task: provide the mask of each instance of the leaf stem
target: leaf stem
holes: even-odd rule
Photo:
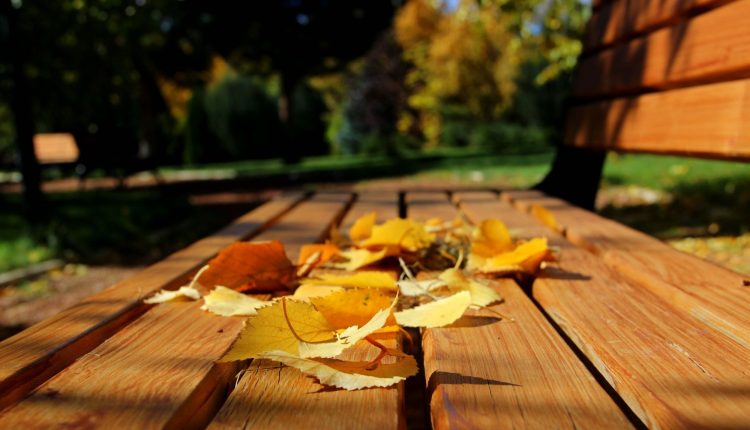
[[[364,339],[374,346],[381,350],[377,357],[368,363],[365,367],[366,370],[372,370],[376,369],[379,365],[382,359],[389,354],[388,348],[373,339],[369,336],[366,336]]]

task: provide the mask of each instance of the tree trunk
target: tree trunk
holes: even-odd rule
[[[10,0],[0,0],[0,16],[6,21],[7,37],[5,41],[11,68],[11,78],[12,82],[10,106],[13,117],[16,143],[19,155],[21,172],[23,180],[23,196],[29,219],[34,220],[39,219],[42,213],[41,174],[39,164],[36,158],[33,145],[34,127],[30,92],[24,69],[24,51],[17,33],[16,20],[16,12],[12,5]]]
[[[294,110],[293,97],[295,89],[300,80],[300,76],[293,71],[282,71],[281,78],[281,88],[278,105],[279,113],[279,118],[282,128],[281,132],[284,145],[284,154],[283,158],[286,164],[291,164],[298,163],[301,158],[301,153],[299,144],[292,130],[294,123]]]

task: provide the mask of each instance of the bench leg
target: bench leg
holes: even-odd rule
[[[570,147],[562,144],[558,149],[551,169],[545,178],[533,188],[562,199],[585,209],[593,210],[606,156],[606,151],[594,151],[589,149]]]

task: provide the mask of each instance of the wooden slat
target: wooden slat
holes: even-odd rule
[[[564,140],[567,145],[600,149],[703,156],[721,158],[750,159],[750,79],[675,90],[578,106],[571,109],[567,117]]]
[[[533,212],[534,206],[546,208],[554,216],[558,231],[563,232],[570,241],[584,247],[601,256],[609,266],[662,298],[676,308],[690,315],[746,347],[750,349],[750,290],[742,285],[744,279],[748,278],[702,259],[683,253],[652,237],[554,198],[535,191],[504,192],[505,197],[524,211]]]
[[[232,343],[242,326],[242,318],[219,317],[200,310],[203,301],[159,305],[42,385],[29,397],[0,414],[0,428],[46,428],[54,426],[89,426],[103,428],[129,427],[134,428],[179,428],[205,425],[221,404],[238,368],[236,364],[215,364],[217,360]],[[318,195],[294,208],[277,223],[253,238],[257,240],[281,240],[290,254],[294,256],[301,245],[319,240],[343,209],[350,198],[348,194]]]
[[[463,319],[449,327],[424,330],[422,341],[433,427],[437,429],[466,428],[630,428],[630,424],[615,404],[513,280],[501,279],[491,283],[505,301],[490,308],[514,318],[516,322],[498,321],[484,312]],[[445,195],[409,195],[409,213],[411,217],[424,218],[440,214],[443,218],[452,219],[456,213],[456,208],[446,200]],[[467,216],[474,222],[496,216],[497,196],[493,193],[461,193],[456,196]]]
[[[599,257],[562,239],[559,235],[502,201],[497,211],[510,227],[526,237],[548,234],[551,244],[561,249],[560,262],[537,278],[533,285],[533,296],[550,317],[559,325],[649,428],[742,428],[750,425],[750,398],[746,390],[750,383],[750,373],[746,364],[750,362],[750,350],[717,333],[694,318],[676,310],[667,302],[609,268]]]
[[[299,201],[302,195],[298,193],[281,197],[250,212],[215,234],[203,239],[157,263],[135,276],[125,280],[38,324],[0,343],[0,410],[12,404],[38,385],[102,342],[145,311],[149,306],[143,304],[142,299],[161,288],[174,288],[185,283],[194,272],[221,249],[258,231]]]
[[[750,0],[743,0],[729,4],[693,18],[662,29],[580,60],[572,93],[575,98],[584,98],[631,94],[645,90],[662,89],[733,79],[750,76],[750,34],[747,30],[750,25]],[[649,1],[653,8],[659,2]]]
[[[220,429],[231,428],[269,428],[286,429],[303,427],[311,429],[347,429],[351,428],[366,429],[389,429],[404,428],[403,399],[403,383],[395,387],[348,391],[332,389],[324,389],[313,378],[305,377],[298,370],[286,367],[279,369],[272,361],[256,360],[239,380],[236,387],[212,422],[210,428]],[[361,195],[342,223],[344,227],[351,225],[357,217],[375,210],[380,221],[398,216],[398,199],[395,193],[384,194]],[[344,352],[343,359],[361,361],[374,359],[377,351],[367,345],[357,345]],[[396,347],[398,343],[394,334],[381,340],[386,346]]]
[[[659,1],[649,0],[615,0],[603,4],[591,17],[584,40],[584,48],[585,52],[609,45],[684,18],[690,14],[716,7],[733,0],[663,0]]]

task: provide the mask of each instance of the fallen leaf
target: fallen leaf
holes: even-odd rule
[[[425,229],[424,225],[409,219],[404,219],[396,218],[386,221],[385,224],[373,226],[371,236],[362,242],[361,246],[366,247],[397,246],[409,252],[414,252],[420,249],[428,247],[435,239],[434,235],[430,233]]]
[[[397,282],[401,294],[412,297],[417,296],[428,295],[431,290],[443,287],[447,284],[443,281],[438,279],[416,280],[405,279]]]
[[[314,254],[319,253],[319,255],[312,267],[322,264],[330,260],[335,256],[339,254],[340,250],[339,247],[331,243],[326,243],[322,244],[307,244],[302,246],[300,250],[298,259],[297,266],[303,266]]]
[[[473,230],[470,253],[468,258],[467,267],[470,271],[484,265],[487,259],[499,254],[509,251],[513,249],[513,243],[511,237],[507,228],[503,222],[496,219],[489,219],[483,221]]]
[[[480,273],[497,274],[519,272],[528,273],[532,274],[537,272],[541,263],[551,259],[552,253],[548,247],[546,238],[536,238],[518,245],[513,251],[503,253],[487,259],[481,267],[477,269]]]
[[[310,299],[314,297],[320,297],[325,296],[334,292],[344,291],[344,287],[334,286],[321,285],[307,284],[301,284],[295,291],[292,297],[297,300],[309,302],[309,298]]]
[[[438,278],[443,281],[450,290],[455,292],[460,291],[468,291],[471,296],[471,305],[480,306],[485,306],[502,300],[501,296],[493,289],[476,280],[468,278],[461,270],[453,268],[443,271]]]
[[[354,242],[357,242],[369,238],[372,232],[372,229],[375,224],[378,215],[374,212],[370,212],[370,213],[360,216],[354,223],[350,229],[349,232],[350,239]]]
[[[445,298],[409,309],[394,313],[395,319],[399,325],[407,327],[420,327],[431,328],[444,326],[450,324],[460,318],[471,304],[471,294],[467,291],[463,291]]]
[[[338,355],[370,334],[382,328],[391,314],[396,301],[389,302],[385,307],[374,312],[362,326],[354,325],[348,327],[331,325],[325,316],[310,303],[282,298],[270,306],[261,308],[255,317],[248,319],[238,338],[221,361],[230,361],[261,357],[265,353],[271,351],[282,351],[291,355],[305,358],[314,357],[330,358]]]
[[[263,358],[270,359],[297,369],[308,375],[316,377],[321,384],[350,390],[354,390],[372,387],[387,387],[404,380],[410,376],[417,374],[418,370],[416,360],[411,356],[391,350],[392,355],[397,355],[397,362],[385,364],[382,363],[372,370],[368,370],[369,362],[354,362],[331,359],[310,359],[300,358],[283,351],[274,351],[263,354]]]
[[[381,289],[348,289],[321,297],[316,297],[309,299],[317,310],[322,313],[331,325],[335,327],[359,326],[367,323],[376,313],[385,308],[389,308],[394,300],[393,294]]]
[[[166,302],[178,298],[188,298],[193,300],[197,300],[201,298],[199,291],[191,286],[184,286],[176,290],[161,290],[149,298],[144,300],[144,303],[149,304],[156,304]]]
[[[532,204],[531,209],[531,214],[543,223],[554,230],[559,231],[563,230],[562,226],[557,222],[556,218],[553,213],[544,207],[537,204]]]
[[[309,278],[299,281],[304,284],[315,285],[340,286],[347,287],[370,288],[380,288],[394,290],[397,288],[396,281],[391,273],[378,271],[364,271],[351,274],[343,275],[328,274],[330,273],[321,274],[313,278]]]
[[[249,316],[257,314],[257,309],[272,304],[272,302],[260,300],[246,295],[222,286],[218,286],[204,297],[204,304],[201,309],[223,316],[227,316],[244,315]]]
[[[385,248],[378,251],[371,251],[364,249],[355,249],[347,251],[343,251],[339,254],[349,261],[344,262],[338,262],[331,265],[335,268],[337,268],[352,272],[358,269],[375,263],[389,256],[388,249]]]
[[[242,291],[271,291],[283,289],[294,279],[295,267],[287,257],[282,244],[278,241],[271,241],[267,242],[238,242],[224,249],[214,259],[209,262],[209,268],[201,277],[200,283],[209,288],[219,285]]]

